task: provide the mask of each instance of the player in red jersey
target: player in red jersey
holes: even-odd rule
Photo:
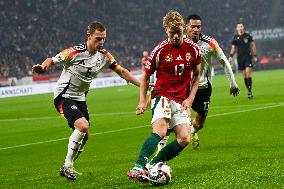
[[[140,62],[141,63],[141,67],[142,73],[144,69],[148,59],[148,52],[147,51],[143,51],[143,57]]]
[[[152,92],[151,97],[152,121],[151,121],[153,132],[145,141],[143,145],[138,158],[133,169],[128,172],[127,176],[132,179],[144,182],[149,180],[146,173],[145,168],[148,159],[154,152],[161,139],[166,135],[168,128],[172,128],[176,135],[176,140],[168,144],[151,160],[150,164],[154,164],[161,161],[168,161],[179,155],[180,152],[189,144],[190,138],[190,116],[187,111],[191,106],[198,88],[201,56],[198,46],[193,42],[183,36],[184,26],[184,22],[182,16],[177,12],[171,10],[163,19],[163,25],[168,38],[159,43],[152,52],[145,67],[141,80],[140,91],[140,100],[136,110],[137,115],[143,114],[147,106],[146,94],[148,89],[150,76],[156,71],[156,84]]]

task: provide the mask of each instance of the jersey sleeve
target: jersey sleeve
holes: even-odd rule
[[[192,47],[194,48],[196,55],[196,59],[194,63],[194,67],[195,67],[200,64],[201,64],[202,60],[202,56],[200,50],[200,49],[197,45]]]
[[[236,82],[235,79],[234,75],[232,71],[232,69],[229,62],[227,58],[223,52],[223,51],[216,40],[214,39],[211,40],[212,46],[210,47],[214,48],[214,52],[215,56],[219,61],[222,66],[223,66],[225,73],[225,74],[229,81],[231,87],[235,88],[238,87]]]
[[[249,34],[248,37],[248,42],[250,43],[254,41],[252,36]]]
[[[213,38],[209,41],[209,44],[212,48],[215,56],[219,61],[222,60],[223,60],[227,59],[223,51],[216,40]]]
[[[160,49],[159,46],[160,45],[156,46],[147,59],[146,64],[144,66],[144,71],[150,75],[151,75],[155,72],[157,64],[158,64],[159,60],[159,55],[161,51],[161,47]]]
[[[78,54],[84,51],[86,51],[86,44],[81,44],[76,46],[75,46],[67,48],[68,49],[65,49],[56,55],[57,56],[52,57],[52,60],[54,64],[61,64],[59,63],[63,64],[68,62],[72,62]]]
[[[106,50],[104,49],[100,51],[106,56],[106,65],[108,65],[110,69],[112,69],[114,72],[118,67],[119,66],[120,66],[116,61],[112,54]]]
[[[233,45],[237,46],[237,42],[236,37],[235,35],[232,40],[232,45]]]

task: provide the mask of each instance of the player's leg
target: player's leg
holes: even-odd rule
[[[245,76],[247,91],[248,89],[248,97],[249,99],[253,98],[252,91],[252,78],[251,76],[252,70],[250,66],[249,66],[245,68],[243,72],[244,78]]]
[[[191,143],[194,149],[196,149],[199,147],[200,143],[199,138],[197,132],[203,128],[205,124],[207,114],[208,114],[210,102],[211,92],[212,94],[212,88],[210,84],[208,84],[208,87],[203,89],[198,89],[196,96],[192,105],[192,109],[194,110],[195,114],[194,120],[191,129]]]
[[[248,91],[249,86],[249,82],[248,81],[246,69],[247,65],[245,57],[241,57],[243,58],[238,58],[238,65],[239,69],[242,73],[244,80],[245,85]]]
[[[252,91],[252,80],[251,75],[253,64],[250,56],[246,57],[245,57],[238,59],[238,62],[240,66],[240,69],[242,72],[245,84],[246,87],[248,92],[248,97],[249,99],[253,98]]]
[[[70,99],[63,99],[61,105],[62,111],[64,116],[67,120],[69,124],[70,127],[72,127],[73,131],[69,138],[68,148],[64,164],[61,168],[60,171],[61,176],[64,176],[71,180],[75,180],[76,179],[76,175],[73,171],[73,167],[74,159],[79,149],[82,144],[83,139],[84,139],[89,127],[89,123],[86,119],[81,111],[80,112],[79,106],[81,106],[76,103],[77,102]]]
[[[158,144],[163,137],[166,136],[167,130],[169,126],[169,122],[171,115],[171,110],[169,102],[165,97],[161,97],[157,98],[153,98],[151,103],[152,105],[152,122],[151,120],[153,132],[147,137],[142,146],[137,160],[134,167],[126,174],[129,178],[143,182],[148,179],[145,176],[145,172],[144,170],[149,157],[152,156],[156,149]]]
[[[84,147],[87,142],[87,141],[89,138],[89,131],[88,129],[82,141],[82,143],[79,147],[78,151],[75,156],[74,159],[74,161],[79,158],[79,157],[84,150]],[[90,121],[88,109],[85,101],[81,102],[79,102],[78,106],[80,110],[83,114],[87,121],[88,121],[90,127]]]
[[[187,146],[190,141],[190,132],[189,134],[190,128],[190,116],[186,110],[181,111],[181,104],[179,104],[173,101],[171,101],[171,106],[174,111],[173,112],[171,116],[170,128],[174,128],[173,129],[176,135],[176,140],[175,140],[168,144],[151,160],[150,164],[154,164],[159,162],[162,161],[168,161],[179,155],[180,152]],[[175,110],[180,110],[178,111]]]
[[[200,142],[197,132],[203,128],[205,124],[206,116],[202,116],[197,112],[195,112],[195,116],[191,129],[191,143],[193,148],[195,149],[199,148],[200,144]]]
[[[88,135],[86,136],[88,132],[89,127],[88,114],[87,116],[87,120],[86,118],[83,112],[83,111],[87,110],[87,107],[85,102],[79,102],[73,101],[69,99],[66,99],[63,104],[63,109],[64,115],[68,121],[69,123],[73,124],[74,128],[73,127],[74,130],[69,139],[68,150],[68,152],[65,161],[65,165],[68,166],[72,166],[75,157],[78,153],[78,152],[86,142],[87,138],[88,140]],[[81,104],[83,103],[84,105]]]
[[[166,118],[159,118],[152,124],[153,130],[153,131],[144,142],[141,149],[137,160],[134,167],[127,173],[127,175],[130,179],[137,180],[141,182],[147,182],[148,178],[146,172],[146,165],[149,157],[151,157],[155,151],[158,144],[163,137],[166,136],[169,120]]]
[[[168,141],[170,133],[172,132],[170,131],[172,130],[168,129],[166,136],[162,138],[157,147],[157,151],[156,154],[157,152],[156,156],[160,150],[165,147]]]
[[[158,155],[153,158],[151,162],[152,165],[161,161],[168,161],[179,155],[182,150],[188,145],[190,141],[189,124],[183,123],[184,124],[180,124],[174,127],[174,131],[176,135],[176,140],[173,141],[165,146],[158,154]]]

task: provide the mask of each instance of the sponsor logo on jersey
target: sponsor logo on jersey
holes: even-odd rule
[[[169,54],[168,53],[165,57],[165,61],[169,63],[173,61],[173,55]]]
[[[78,109],[76,105],[72,105],[71,108],[71,109],[76,110],[74,109]]]
[[[191,55],[192,54],[188,53],[186,55],[186,61],[190,61],[191,57]]]
[[[175,60],[183,60],[180,54]]]

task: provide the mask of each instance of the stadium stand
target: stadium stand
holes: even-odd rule
[[[275,26],[283,26],[283,19],[275,20],[273,26],[271,25],[270,19],[284,17],[284,5],[283,1],[277,0],[272,2],[264,0],[242,0],[238,1],[224,0],[213,0],[209,1],[203,0],[179,1],[173,0],[158,0],[154,1],[150,0],[137,1],[115,0],[44,0],[0,0],[1,12],[0,11],[1,27],[0,31],[1,39],[0,70],[0,77],[15,77],[20,78],[31,75],[31,66],[42,61],[48,56],[54,55],[62,49],[85,41],[84,31],[86,26],[90,21],[97,20],[102,22],[106,25],[108,33],[107,41],[105,46],[117,59],[122,64],[129,69],[140,67],[139,62],[143,50],[151,51],[154,45],[164,37],[161,32],[162,18],[166,12],[173,10],[177,10],[182,13],[185,18],[188,14],[195,13],[200,14],[203,19],[204,32],[212,35],[218,40],[227,55],[231,45],[231,38],[234,32],[236,22],[243,18],[246,28],[258,28],[268,26],[274,27]],[[58,74],[61,70],[60,66],[50,69],[47,74]],[[271,13],[278,4],[280,8],[271,15]]]

